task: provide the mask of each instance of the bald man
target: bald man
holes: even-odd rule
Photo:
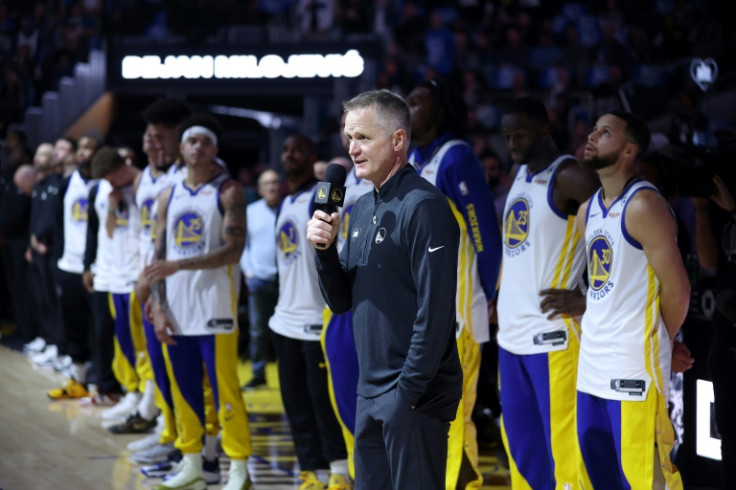
[[[276,217],[282,199],[281,192],[281,176],[275,170],[264,170],[258,178],[258,192],[260,199],[248,205],[246,213],[247,219],[247,235],[245,247],[240,262],[246,281],[248,292],[248,309],[250,329],[249,353],[252,366],[253,378],[242,387],[248,390],[266,385],[265,368],[271,346],[270,332],[268,326],[268,321],[273,313],[278,299],[278,290],[276,256],[276,243],[274,239],[276,226]]]

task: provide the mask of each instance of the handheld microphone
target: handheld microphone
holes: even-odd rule
[[[333,213],[344,204],[346,171],[345,167],[336,163],[332,163],[327,166],[325,172],[325,181],[319,182],[314,197],[315,208],[319,209],[331,215]],[[325,248],[325,244],[317,244],[318,248]]]

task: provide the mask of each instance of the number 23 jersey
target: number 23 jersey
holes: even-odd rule
[[[558,316],[548,320],[549,313],[542,313],[540,291],[550,288],[571,290],[577,287],[578,279],[582,277],[585,264],[582,239],[573,215],[567,215],[556,207],[553,201],[553,190],[557,173],[561,165],[574,158],[569,155],[562,155],[543,169],[531,173],[527,165],[520,166],[508,195],[504,212],[503,229],[503,261],[498,303],[499,330],[497,337],[499,346],[516,355],[536,354],[566,349],[570,335],[580,336],[577,318],[562,318]]]

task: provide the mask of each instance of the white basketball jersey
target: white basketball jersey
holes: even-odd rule
[[[458,253],[458,260],[456,304],[456,318],[458,325],[456,336],[460,336],[462,330],[468,326],[473,329],[472,334],[476,342],[481,343],[489,340],[488,315],[488,302],[480,280],[476,255],[472,238],[468,232],[468,228],[464,217],[451,200],[448,200],[460,228],[460,241]],[[455,145],[468,145],[465,141],[456,139],[445,142],[430,159],[419,171],[419,175],[436,187],[440,166],[447,151]]]
[[[350,221],[350,217],[357,199],[364,194],[374,190],[374,185],[368,180],[358,178],[355,174],[355,170],[353,167],[347,175],[345,184],[346,186],[345,197],[343,206],[340,210],[340,230],[337,237],[337,241],[338,252],[340,251],[347,237]]]
[[[289,338],[301,340],[319,340],[323,321],[322,315],[325,303],[320,291],[315,261],[315,249],[306,239],[307,223],[311,217],[312,204],[315,185],[294,195],[288,196],[283,201],[276,224],[277,260],[279,279],[279,297],[275,311],[269,322],[269,326],[274,332]]]
[[[659,304],[660,284],[652,269],[640,244],[628,234],[625,224],[626,207],[634,194],[643,189],[657,190],[654,186],[642,180],[638,180],[628,186],[607,210],[603,203],[600,190],[591,198],[587,213],[585,235],[589,283],[586,311],[582,320],[582,335],[577,383],[577,390],[606,399],[632,401],[644,401],[653,382],[661,394],[667,397],[671,360],[671,348],[668,334],[660,313]]]
[[[161,191],[169,185],[169,175],[164,173],[155,178],[152,176],[149,165],[142,172],[135,198],[137,206],[140,212],[140,240],[139,247],[140,251],[141,269],[151,263],[154,252],[154,232],[157,206],[156,205],[156,200]]]
[[[108,215],[108,197],[113,188],[106,179],[100,179],[98,191],[94,205],[99,221],[97,254],[95,263],[94,290],[122,294],[131,293],[140,272],[139,248],[140,216],[134,198],[132,185],[122,188],[122,197],[119,208],[115,212],[115,227],[112,239],[108,236],[105,226],[105,222]]]
[[[499,330],[497,337],[499,346],[513,354],[522,355],[542,353],[566,349],[570,335],[580,336],[578,319],[556,317],[551,320],[547,318],[549,313],[542,313],[540,291],[551,288],[570,290],[576,288],[584,269],[584,253],[582,240],[574,216],[568,215],[556,208],[553,201],[553,189],[558,169],[562,163],[573,158],[569,155],[562,155],[545,168],[531,174],[527,165],[521,165],[507,197],[503,222],[503,266],[497,307],[498,311]]]
[[[64,246],[63,253],[57,264],[60,269],[66,272],[80,274],[84,271],[83,261],[86,244],[86,235],[88,222],[89,200],[89,192],[97,181],[91,180],[85,182],[77,170],[72,173],[63,201],[63,224]]]
[[[236,267],[224,266],[215,269],[181,270],[166,278],[166,295],[172,318],[178,335],[204,335],[235,332],[237,325],[237,294],[235,280],[240,278]],[[217,177],[195,189],[190,189],[183,180],[173,187],[167,209],[166,230],[166,260],[172,261],[205,255],[225,246],[222,236],[224,215],[220,201],[220,187],[230,178],[222,172]]]

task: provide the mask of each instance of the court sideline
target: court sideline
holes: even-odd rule
[[[19,352],[2,345],[0,349],[0,391],[0,490],[29,490],[59,488],[134,490],[151,488],[161,480],[144,478],[136,464],[129,462],[126,444],[143,436],[137,435],[112,435],[101,425],[100,408],[84,406],[75,400],[53,402],[46,397],[46,391],[63,383],[63,377],[49,369],[34,368],[28,359]],[[269,388],[243,393],[249,415],[254,454],[248,462],[257,490],[293,490],[298,488],[297,476],[299,472],[288,426],[280,399],[275,365],[268,365]],[[481,453],[481,465],[486,483],[484,490],[507,490],[508,472],[495,455]],[[250,379],[250,366],[241,362],[238,373],[241,381]],[[227,475],[228,460],[220,458],[221,474]],[[220,485],[209,485],[209,489],[219,489]]]

